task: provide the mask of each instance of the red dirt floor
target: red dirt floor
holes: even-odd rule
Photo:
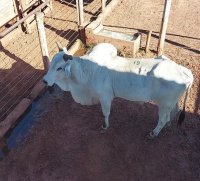
[[[173,2],[166,39],[165,50],[165,55],[169,57],[178,63],[192,70],[194,77],[194,83],[191,89],[187,103],[186,110],[186,119],[181,128],[177,128],[177,122],[178,114],[170,126],[163,129],[159,136],[153,140],[149,140],[145,138],[146,134],[153,130],[156,126],[158,117],[157,112],[157,106],[150,103],[139,104],[117,98],[113,101],[110,118],[110,127],[105,134],[100,134],[99,129],[102,124],[104,119],[101,111],[100,105],[90,106],[82,106],[74,101],[69,92],[62,92],[58,94],[50,94],[43,104],[45,111],[41,116],[37,117],[37,122],[32,128],[24,143],[18,148],[10,152],[7,157],[0,162],[0,181],[103,181],[152,181],[150,180],[166,181],[170,180],[177,181],[196,181],[200,180],[200,81],[200,31],[199,27],[200,21],[200,1],[194,0],[179,0]],[[143,33],[142,45],[145,44],[146,37],[145,32],[150,29],[153,30],[153,35],[150,48],[152,51],[156,51],[157,40],[164,2],[160,3],[160,0],[141,0],[141,2],[133,0],[122,0],[118,5],[106,19],[103,24],[113,30],[132,33],[136,30],[140,29]],[[156,55],[152,53],[145,55],[143,51],[137,54],[137,57],[155,57]],[[179,102],[182,108],[183,97]],[[55,8],[52,13],[57,13]]]

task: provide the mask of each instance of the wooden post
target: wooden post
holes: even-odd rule
[[[150,31],[148,31],[146,45],[145,50],[146,54],[149,50],[150,42],[152,31],[151,29]]]
[[[162,21],[161,25],[160,36],[157,50],[158,52],[158,56],[162,55],[163,53],[165,39],[166,35],[166,31],[167,29],[169,16],[170,12],[171,4],[172,0],[165,0],[164,12],[163,13]]]
[[[83,4],[83,0],[76,0],[77,11],[78,15],[78,24],[79,26],[83,24],[84,23],[84,19]]]
[[[102,14],[104,14],[106,5],[106,0],[101,0],[102,4]]]
[[[80,37],[81,41],[84,43],[86,43],[86,38],[85,31],[85,27],[90,23],[87,22],[85,22],[81,25],[79,25],[78,30]]]
[[[23,17],[27,16],[28,12],[24,12],[24,8],[22,0],[17,0],[19,1],[21,13],[22,17]],[[31,28],[29,23],[30,23],[28,20],[28,19],[23,22],[25,23],[23,23],[26,29],[26,33],[30,34],[31,32]]]
[[[16,6],[15,6],[18,14],[18,18],[21,19],[23,18],[21,6],[20,2],[17,0],[14,1]],[[22,23],[21,26],[22,31],[24,31],[25,33],[26,29],[24,23]]]
[[[50,64],[48,51],[46,37],[44,26],[44,24],[43,17],[44,17],[43,13],[39,12],[37,12],[36,15],[36,19],[38,32],[40,43],[41,48],[43,56],[43,60],[45,72],[46,71],[49,69]]]

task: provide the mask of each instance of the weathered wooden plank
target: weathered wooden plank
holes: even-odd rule
[[[48,56],[49,58],[49,56],[47,44],[45,31],[44,26],[44,22],[43,18],[44,20],[43,16],[44,17],[43,13],[39,12],[36,13],[36,18],[38,33],[40,42],[41,50],[42,48],[43,59],[44,67],[46,71],[49,69],[50,63]]]
[[[165,39],[166,35],[166,32],[168,24],[169,17],[170,11],[172,0],[165,0],[165,3],[163,15],[161,26],[160,35],[158,46],[157,52],[158,50],[158,56],[162,55],[163,54],[164,46]]]
[[[25,11],[34,5],[35,3],[39,3],[39,0],[20,0],[21,6],[22,6],[22,10]]]
[[[150,42],[152,31],[150,31],[152,30],[148,31],[146,45],[145,50],[146,54],[149,50]]]
[[[0,12],[0,26],[2,26],[8,22],[12,19],[17,16],[17,12],[15,12],[14,4],[13,0],[0,0],[0,9],[1,7]]]
[[[31,100],[26,98],[24,98],[14,109],[5,119],[4,121],[0,123],[0,138],[4,136],[4,135],[16,122],[20,117],[21,116],[22,116],[30,105],[31,104]]]
[[[45,90],[46,84],[45,85],[41,79],[34,87],[31,92],[29,96],[27,97],[32,100],[36,99],[39,95],[41,95],[44,90]]]

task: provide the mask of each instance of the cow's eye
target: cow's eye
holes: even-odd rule
[[[59,71],[63,69],[61,67],[56,70]]]

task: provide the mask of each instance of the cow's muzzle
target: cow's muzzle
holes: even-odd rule
[[[44,79],[43,78],[43,83],[47,85],[47,89],[51,95],[54,91],[54,87],[53,86],[49,86],[47,81]]]
[[[47,85],[49,83],[44,79],[43,78],[43,83]]]

